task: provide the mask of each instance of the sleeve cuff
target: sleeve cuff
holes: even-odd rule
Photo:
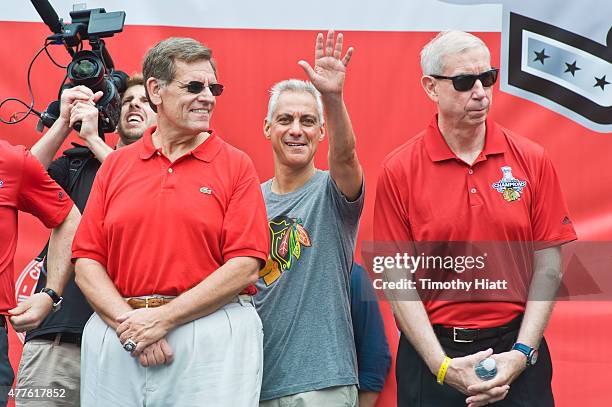
[[[106,268],[107,268],[107,259],[103,256],[97,253],[89,251],[80,250],[76,250],[72,252],[72,256],[71,260],[74,264],[78,258],[85,258],[97,261],[99,263]]]

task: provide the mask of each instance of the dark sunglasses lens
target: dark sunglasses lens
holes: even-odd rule
[[[462,92],[472,89],[477,78],[477,76],[473,75],[463,75],[452,78],[452,80],[455,90]]]
[[[217,96],[221,95],[224,89],[224,87],[222,84],[216,83],[214,84],[210,84],[209,87],[211,91],[211,93],[215,96]]]
[[[480,75],[480,79],[484,87],[489,87],[495,84],[497,77],[498,71],[496,70],[490,70]]]
[[[204,84],[201,82],[196,81],[192,81],[187,84],[186,88],[189,93],[198,94],[204,89]]]

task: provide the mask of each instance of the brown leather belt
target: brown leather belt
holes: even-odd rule
[[[176,297],[152,296],[147,297],[138,297],[128,298],[127,302],[133,309],[148,308],[153,308],[161,306],[166,304],[173,300]]]

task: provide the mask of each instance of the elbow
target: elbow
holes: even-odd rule
[[[259,278],[259,273],[261,266],[260,268],[261,263],[258,261],[255,265],[255,266],[251,268],[248,272],[247,277],[248,285],[254,285],[257,281]]]
[[[243,288],[256,283],[259,277],[259,272],[265,263],[260,259],[252,257],[236,257],[229,260],[226,264],[232,270],[235,280],[233,280]]]
[[[80,259],[76,259],[76,261],[74,269],[74,276],[75,282],[80,289],[82,290],[83,279],[83,275],[82,264],[78,264]]]

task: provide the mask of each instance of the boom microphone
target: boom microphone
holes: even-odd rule
[[[51,29],[51,31],[57,34],[62,33],[63,26],[57,14],[53,8],[47,0],[31,0],[33,5],[45,24]]]

